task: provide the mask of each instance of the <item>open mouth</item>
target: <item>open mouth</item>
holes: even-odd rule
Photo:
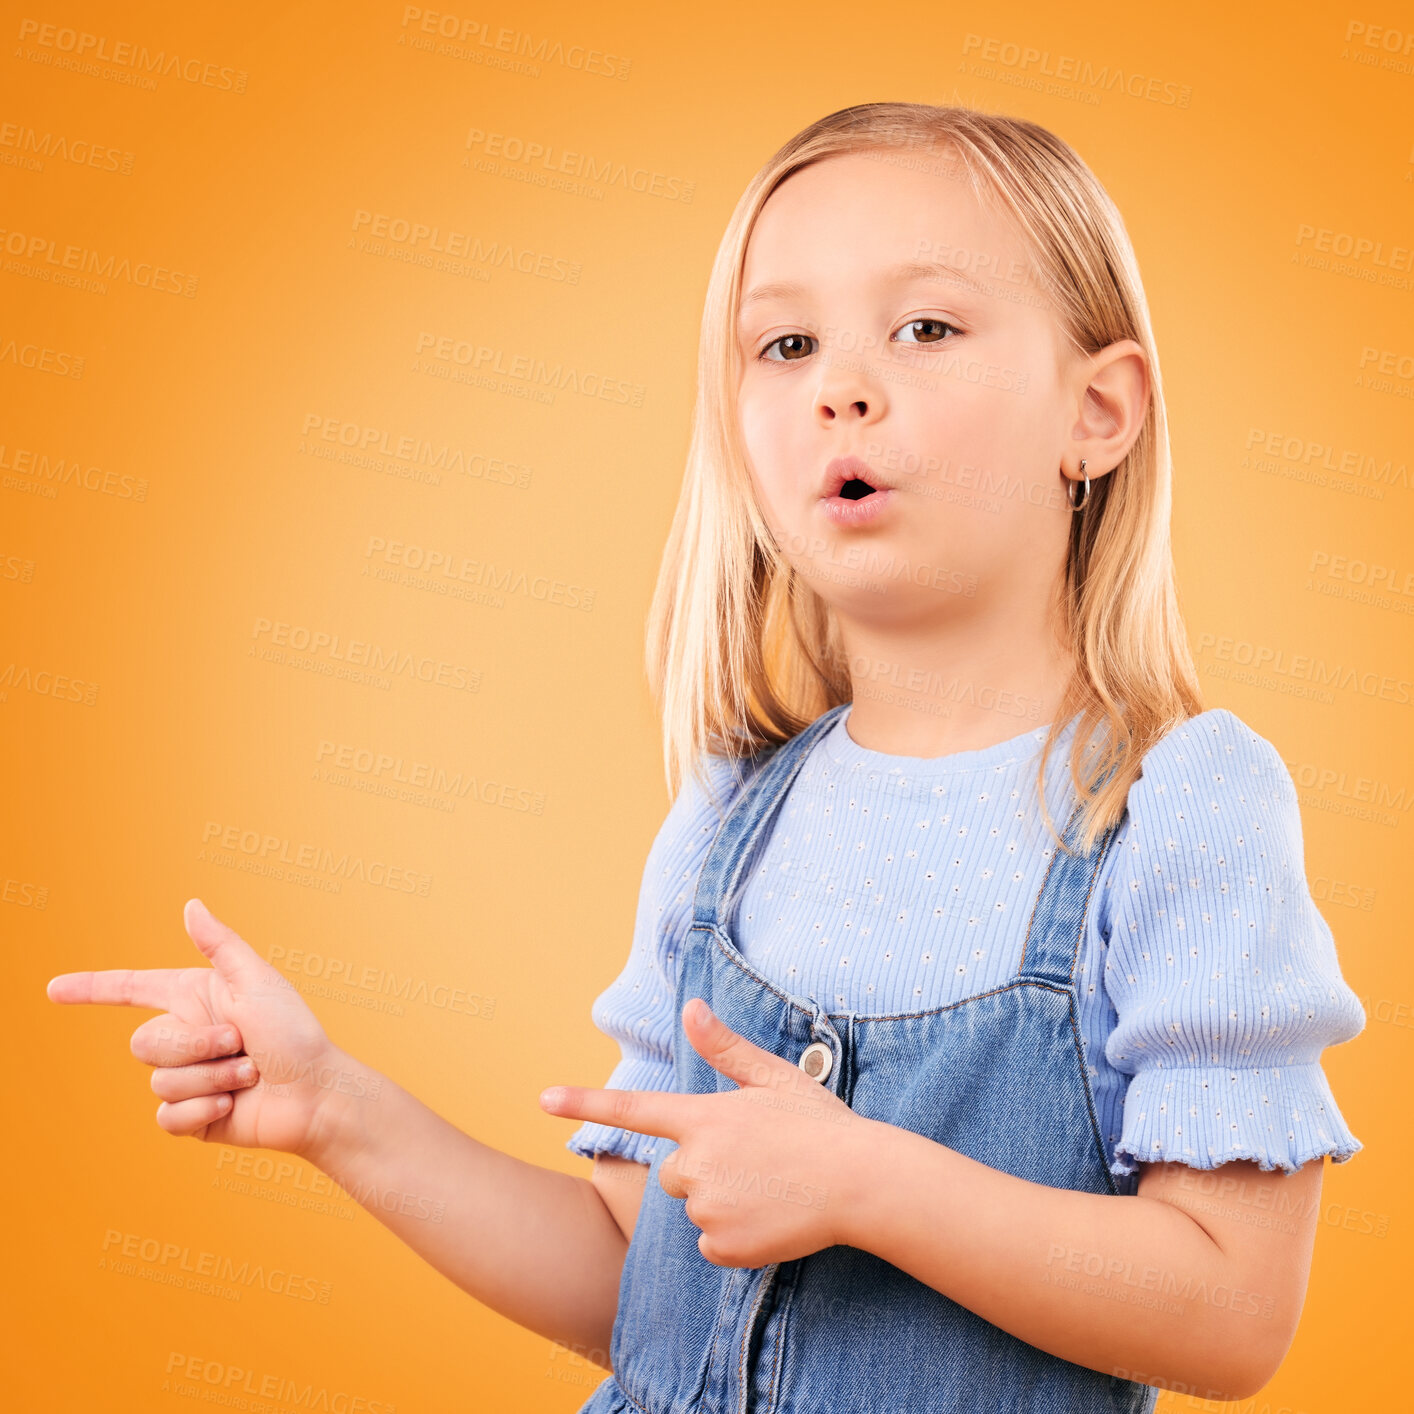
[[[844,483],[837,494],[842,498],[848,500],[860,500],[874,493],[876,488],[861,479],[855,478]]]
[[[873,524],[886,514],[898,497],[894,489],[867,479],[874,472],[870,465],[857,456],[841,456],[833,459],[825,467],[820,492],[820,514],[829,522],[843,530],[854,530]]]

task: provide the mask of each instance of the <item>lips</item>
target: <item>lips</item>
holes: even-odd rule
[[[821,512],[830,523],[843,530],[856,530],[873,523],[886,514],[897,493],[881,481],[877,473],[856,456],[834,458],[827,465],[822,483],[819,504]]]
[[[877,492],[889,489],[874,470],[856,456],[834,458],[828,463],[820,489],[821,499],[839,498],[854,501],[861,500]]]

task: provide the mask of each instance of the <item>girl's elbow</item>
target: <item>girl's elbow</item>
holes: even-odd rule
[[[1224,1403],[1251,1399],[1265,1389],[1278,1372],[1290,1348],[1295,1331],[1274,1331],[1265,1339],[1251,1339],[1252,1332],[1243,1332],[1221,1368],[1209,1370],[1211,1383],[1206,1398]]]
[[[1258,1372],[1249,1365],[1239,1369],[1228,1368],[1216,1370],[1209,1366],[1204,1374],[1177,1387],[1191,1393],[1194,1398],[1215,1403],[1241,1402],[1251,1399],[1267,1385],[1274,1371]]]

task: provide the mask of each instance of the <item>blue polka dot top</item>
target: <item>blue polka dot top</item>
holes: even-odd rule
[[[1320,1062],[1321,1050],[1360,1034],[1366,1013],[1340,973],[1332,933],[1309,893],[1296,788],[1277,750],[1227,709],[1213,709],[1179,724],[1151,748],[1128,795],[1128,814],[1106,856],[1087,917],[1075,982],[1087,1065],[1109,1166],[1122,1193],[1136,1190],[1139,1162],[1175,1161],[1206,1170],[1236,1158],[1290,1171],[1318,1154],[1343,1163],[1361,1148],[1339,1112]],[[848,708],[810,750],[756,853],[735,905],[731,936],[752,965],[787,991],[865,1016],[946,1006],[1003,984],[1018,970],[1027,919],[1055,843],[1040,820],[1035,783],[1044,726],[984,748],[933,758],[906,757],[863,748],[850,736]],[[644,870],[631,949],[622,973],[593,1001],[592,1020],[622,1051],[607,1088],[673,1090],[674,966],[691,924],[693,894],[720,817],[690,775],[657,834]],[[607,1153],[649,1163],[660,1139],[586,1121],[566,1143],[576,1155]],[[1072,797],[1068,760],[1079,717],[1067,724],[1047,764],[1046,802],[1058,829]],[[708,757],[713,784],[725,810],[736,793],[728,763]]]

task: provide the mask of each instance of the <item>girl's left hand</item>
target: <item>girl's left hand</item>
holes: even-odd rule
[[[697,1245],[703,1257],[716,1265],[749,1268],[799,1258],[848,1239],[849,1227],[872,1130],[880,1126],[856,1113],[797,1065],[758,1046],[731,1030],[700,998],[686,1003],[682,1016],[687,1037],[700,1056],[740,1088],[708,1094],[556,1087],[544,1091],[539,1099],[546,1112],[670,1139],[679,1146],[659,1166],[659,1183],[670,1196],[686,1198],[686,1215],[702,1231]]]

